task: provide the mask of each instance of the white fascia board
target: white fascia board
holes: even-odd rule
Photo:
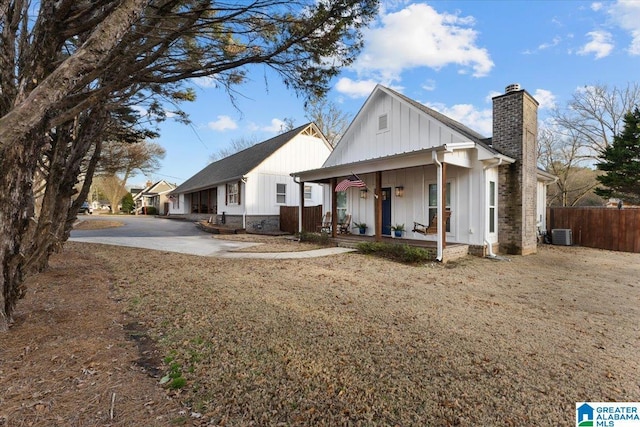
[[[455,150],[465,150],[469,149],[474,148],[476,147],[476,143],[471,141],[470,141],[465,142],[453,143],[448,143],[444,145],[444,147],[445,151],[449,152],[453,152]]]
[[[346,176],[353,174],[363,174],[381,171],[400,169],[426,165],[433,163],[431,151],[445,152],[445,145],[436,147],[374,159],[369,159],[362,161],[305,171],[295,172],[290,175],[297,177],[303,182],[327,181],[331,178]]]
[[[537,180],[545,183],[548,185],[557,181],[558,177],[541,169],[537,169]]]

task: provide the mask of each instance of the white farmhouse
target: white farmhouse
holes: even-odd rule
[[[350,213],[353,223],[367,223],[367,234],[378,240],[391,236],[396,225],[404,225],[403,238],[433,242],[437,250],[437,259],[447,258],[447,250],[481,255],[497,253],[528,254],[536,251],[538,223],[544,224],[546,184],[554,178],[536,167],[537,114],[538,102],[518,85],[508,86],[505,94],[493,98],[493,138],[487,138],[459,123],[389,88],[377,85],[322,167],[294,173],[294,177],[303,184],[321,183],[329,187],[324,200],[325,210],[332,212],[334,234],[341,217]],[[365,183],[367,187],[349,187],[343,194],[333,191],[341,181],[355,178]]]
[[[232,227],[245,229],[250,232],[267,232],[279,230],[279,214],[281,206],[297,206],[302,204],[306,206],[320,205],[324,199],[323,185],[308,183],[300,189],[290,174],[297,170],[319,168],[331,153],[331,146],[315,124],[309,123],[210,164],[176,188],[171,194],[170,215],[179,215],[194,219],[210,219],[214,222]]]

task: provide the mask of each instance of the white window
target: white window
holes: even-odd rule
[[[305,185],[304,188],[304,199],[307,200],[311,200],[312,198],[312,186],[310,185]]]
[[[286,184],[282,184],[278,183],[277,185],[276,183],[276,202],[279,204],[285,204],[286,202]]]
[[[388,116],[386,113],[381,115],[378,118],[378,132],[380,132],[388,130]]]
[[[239,187],[238,183],[231,183],[227,184],[227,204],[239,204]]]
[[[496,219],[497,215],[496,204],[496,181],[490,181],[489,184],[489,233],[496,233]]]
[[[346,216],[347,206],[347,191],[336,192],[336,198],[337,202],[336,206],[337,216],[337,220],[339,223],[344,221]]]
[[[431,224],[433,219],[437,214],[438,197],[437,190],[437,184],[429,184],[429,224]],[[445,209],[450,211],[451,207],[451,183],[447,181],[445,192]],[[450,218],[448,218],[446,224],[446,231],[450,233]]]

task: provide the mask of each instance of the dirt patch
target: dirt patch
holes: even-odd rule
[[[251,252],[255,253],[274,252],[293,252],[313,250],[322,248],[323,246],[307,242],[301,242],[291,236],[271,236],[251,234],[239,234],[235,235],[214,235],[213,238],[224,240],[244,242],[250,242],[257,243],[257,245],[233,251],[236,252]]]
[[[29,279],[27,297],[19,302],[14,324],[9,333],[0,337],[0,389],[0,426],[123,426],[142,425],[165,426],[177,421],[180,426],[182,406],[158,386],[158,380],[148,374],[155,373],[139,362],[146,351],[141,352],[134,342],[127,339],[128,333],[123,326],[132,322],[122,312],[122,303],[111,298],[111,278],[100,261],[90,254],[91,245],[68,246],[62,254],[53,257],[48,271]]]
[[[80,220],[72,227],[77,230],[92,230],[112,228],[123,226],[124,224],[123,222],[112,220]]]
[[[575,425],[575,401],[640,401],[640,282],[640,255],[571,247],[542,246],[538,254],[499,261],[468,257],[445,266],[435,263],[411,267],[356,253],[300,260],[232,260],[69,242],[63,254],[53,257],[51,270],[30,280],[28,297],[19,304],[16,324],[2,339],[0,377],[5,390],[0,395],[0,419],[7,425],[229,425],[402,425],[459,426]],[[162,362],[169,357],[186,382],[184,387],[170,392],[157,381],[169,368]],[[116,395],[113,419],[110,414],[112,393]]]

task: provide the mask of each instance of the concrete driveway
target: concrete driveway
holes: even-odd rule
[[[115,227],[93,230],[72,230],[69,241],[105,244],[158,250],[204,256],[213,256],[231,258],[265,258],[280,259],[303,258],[330,255],[352,251],[346,248],[327,248],[309,251],[277,253],[241,253],[232,251],[260,244],[258,243],[228,241],[212,238],[211,234],[198,229],[193,222],[189,221],[147,216],[116,216],[102,217],[98,215],[83,215],[78,218],[83,221],[110,220],[125,223],[120,227]]]

